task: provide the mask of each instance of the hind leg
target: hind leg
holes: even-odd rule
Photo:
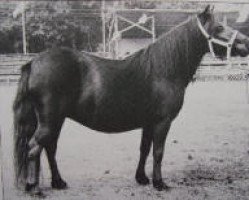
[[[149,179],[146,175],[145,170],[145,166],[147,158],[149,154],[152,142],[152,129],[150,128],[144,128],[142,133],[142,137],[140,147],[140,158],[138,166],[136,171],[136,175],[135,177],[138,184],[144,185],[149,184]]]
[[[55,159],[56,146],[57,142],[58,134],[60,129],[58,128],[50,128],[44,124],[38,122],[38,128],[29,143],[30,150],[29,153],[29,159],[28,170],[26,187],[26,191],[31,193],[32,194],[37,195],[41,194],[40,190],[39,189],[39,183],[40,161],[40,155],[43,148],[44,147],[47,153],[48,159],[52,174],[52,180],[55,180],[51,182],[55,184],[56,181],[59,184],[60,181],[60,186],[61,188],[63,184],[63,180],[60,177]],[[38,138],[50,135],[49,136],[52,138],[49,138],[49,143],[47,143],[43,146],[39,144],[39,140],[35,139],[38,137]],[[58,125],[58,121],[56,121],[57,127],[62,127]],[[66,187],[65,183],[64,182],[64,187]],[[58,184],[57,187],[59,187]]]
[[[32,139],[30,140],[29,145],[30,149],[29,156],[30,158],[35,157],[40,153],[44,146],[45,147],[49,147],[55,143],[57,143],[58,137],[63,123],[65,118],[63,114],[62,113],[62,107],[61,109],[60,104],[57,100],[63,97],[53,97],[51,94],[47,95],[44,94],[42,98],[37,102],[35,102],[36,108],[35,110],[38,121],[38,127]]]
[[[30,141],[29,146],[30,150],[28,155],[30,160],[30,165],[34,162],[38,163],[38,159],[40,156],[42,150],[44,147],[47,153],[50,166],[52,173],[52,178],[57,181],[59,177],[60,178],[55,159],[55,155],[57,142],[60,131],[65,118],[60,113],[58,107],[58,103],[52,102],[54,101],[49,101],[49,98],[43,98],[47,101],[40,105],[39,103],[36,109],[36,113],[38,121],[38,127]],[[27,183],[27,185],[32,185],[39,186],[39,171],[35,174],[33,174],[31,168],[28,173],[28,177],[27,180],[32,180]]]
[[[43,146],[39,144],[36,138],[36,136],[44,135],[49,134],[48,132],[53,129],[50,129],[42,123],[41,124],[38,120],[38,127],[34,134],[30,140],[28,144],[30,151],[29,149],[28,156],[28,164],[27,173],[26,186],[25,190],[31,194],[34,195],[40,195],[42,194],[39,188],[40,165],[40,157]],[[50,144],[51,143],[47,143],[45,147],[49,148]]]
[[[42,195],[42,193],[39,187],[39,181],[40,163],[40,155],[37,156],[37,157],[33,159],[28,161],[27,176],[26,182],[25,191],[30,193],[31,195],[40,196]]]
[[[57,145],[57,141],[55,142],[49,146],[48,145],[45,149],[46,151],[49,164],[51,170],[52,180],[51,184],[52,188],[59,189],[63,189],[67,188],[67,186],[66,182],[62,179],[60,174],[58,168],[56,160],[56,155]]]
[[[52,177],[52,187],[54,188],[61,189],[66,188],[66,184],[62,179],[58,170],[57,164],[55,159],[58,137],[61,127],[63,120],[59,122],[58,121],[54,122],[58,126],[51,128],[43,123],[38,123],[38,128],[29,143],[30,150],[29,153],[29,159],[27,179],[26,190],[27,191],[31,193],[35,193],[39,194],[40,193],[39,188],[39,181],[40,159],[40,155],[43,148],[44,147],[46,151],[51,171]],[[42,138],[42,141],[44,141],[44,137],[52,137],[47,140],[50,141],[42,146],[37,139]]]

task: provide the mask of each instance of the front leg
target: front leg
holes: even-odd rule
[[[145,171],[145,167],[146,161],[150,151],[152,142],[152,135],[153,131],[151,126],[143,128],[142,135],[141,143],[140,148],[140,158],[136,173],[136,176],[135,176],[137,183],[142,184],[140,185],[145,185],[149,184],[149,179],[146,175]]]
[[[164,148],[166,139],[166,137],[170,128],[171,123],[172,122],[168,120],[164,120],[159,123],[155,125],[154,131],[153,134],[153,160],[154,158],[153,165],[153,187],[160,191],[169,189],[169,187],[164,183],[162,179],[161,168],[161,164],[164,152]]]

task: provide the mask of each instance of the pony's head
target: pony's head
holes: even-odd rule
[[[213,56],[219,57],[222,58],[226,57],[228,58],[231,56],[241,56],[243,57],[248,55],[249,53],[249,40],[246,36],[241,33],[222,23],[216,21],[213,12],[214,8],[209,6],[207,6],[203,12],[199,14],[197,19],[198,25],[202,33],[206,38],[208,42],[208,45],[209,49]]]

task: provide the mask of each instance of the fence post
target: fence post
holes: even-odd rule
[[[248,84],[248,74],[246,74],[245,77],[245,82],[246,86],[245,84],[246,94],[246,101],[249,105],[249,93],[248,89],[249,91]]]
[[[2,156],[3,158],[2,145],[1,130],[0,128],[0,199],[3,200],[4,200],[4,184],[3,169],[3,160]]]
[[[155,18],[153,14],[152,19],[152,39],[154,43],[156,39],[155,26]]]
[[[102,35],[103,49],[104,55],[106,52],[106,36],[105,23],[106,25],[105,20],[105,0],[102,0],[101,12],[102,24]]]
[[[24,8],[22,11],[22,28],[23,42],[23,52],[26,56],[27,52],[27,47],[26,32],[26,22],[25,18],[27,17],[25,17],[26,13]]]

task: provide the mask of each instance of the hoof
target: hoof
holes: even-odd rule
[[[156,190],[161,191],[165,190],[167,191],[171,188],[165,184],[162,180],[157,181],[153,180],[153,186]]]
[[[148,177],[144,174],[136,174],[135,178],[138,184],[143,185],[148,185],[150,182]]]
[[[40,189],[37,184],[29,184],[27,183],[25,187],[25,191],[32,196],[39,197],[43,197],[41,198],[45,197],[41,190]]]
[[[52,188],[60,190],[67,189],[68,187],[66,182],[61,179],[57,180],[53,180],[51,183]]]

